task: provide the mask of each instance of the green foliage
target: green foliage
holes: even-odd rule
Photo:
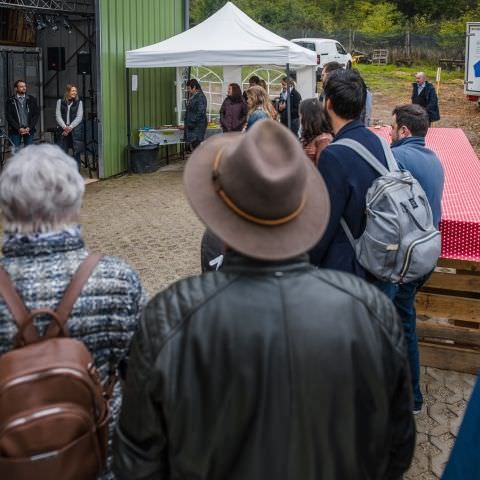
[[[401,27],[404,22],[403,15],[400,13],[395,5],[391,3],[383,2],[378,4],[366,1],[361,1],[358,5],[359,18],[361,23],[358,29],[360,32],[368,34],[377,34],[396,33]]]
[[[439,34],[445,36],[447,44],[450,38],[457,37],[465,32],[465,21],[480,21],[480,11],[479,0],[309,0],[233,0],[236,5],[260,24],[273,31],[279,32],[298,31],[307,36],[312,32],[331,32],[350,29],[362,33],[373,35],[395,34],[408,28],[413,32],[430,35]],[[191,19],[192,25],[199,23],[223,6],[228,0],[191,0]]]

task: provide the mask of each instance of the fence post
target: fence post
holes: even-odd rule
[[[351,52],[352,50],[352,29],[349,29],[349,34],[348,47],[348,51]]]
[[[410,32],[409,28],[407,28],[405,38],[405,54],[407,58],[410,58],[411,54],[411,43]]]

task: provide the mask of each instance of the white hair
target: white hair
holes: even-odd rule
[[[84,192],[84,181],[79,173],[76,162],[58,147],[47,144],[29,146],[21,150],[12,158],[8,162],[0,178],[0,206],[5,218],[4,227],[5,231],[24,233],[56,231],[72,225],[78,222],[81,205]]]

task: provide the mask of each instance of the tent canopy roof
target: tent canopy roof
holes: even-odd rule
[[[225,66],[232,65],[282,65],[288,63],[295,65],[317,65],[317,59],[314,52],[293,43],[271,32],[258,24],[249,17],[232,3],[228,2],[219,10],[200,24],[184,32],[159,43],[126,52],[126,68],[182,67],[206,65],[210,66],[219,65]]]

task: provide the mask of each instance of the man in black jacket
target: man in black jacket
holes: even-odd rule
[[[375,288],[350,274],[313,268],[304,253],[318,240],[328,222],[329,200],[325,184],[293,135],[274,121],[265,120],[254,125],[246,134],[217,135],[207,140],[192,155],[187,164],[184,179],[188,199],[201,220],[228,245],[223,270],[181,280],[155,296],[147,306],[132,345],[120,419],[114,442],[114,470],[118,479],[278,480],[400,480],[410,464],[415,442],[409,373],[401,324],[390,301]]]
[[[39,118],[40,113],[36,99],[32,95],[26,94],[27,86],[25,80],[17,80],[14,85],[15,89],[15,94],[7,99],[5,112],[8,125],[9,136],[16,148],[21,146],[22,140],[25,146],[32,145],[35,132],[35,128]]]
[[[280,114],[280,119],[282,124],[288,127],[288,110],[287,106],[288,90],[290,90],[290,101],[291,119],[290,128],[296,137],[300,126],[299,115],[299,108],[302,98],[300,94],[295,87],[295,82],[291,78],[284,77],[281,81],[282,89],[277,100],[278,110]]]
[[[434,86],[426,80],[426,76],[422,71],[415,74],[416,82],[413,83],[413,87],[411,99],[413,104],[417,104],[423,107],[427,112],[430,124],[433,122],[440,120],[440,116],[438,104],[438,98]]]

